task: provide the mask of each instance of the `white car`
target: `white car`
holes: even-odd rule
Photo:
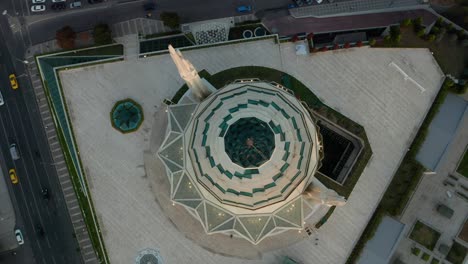
[[[20,230],[21,229],[17,229],[15,230],[15,234],[18,244],[20,245],[24,244],[24,241],[23,236]]]
[[[32,2],[33,4],[44,3],[47,1],[45,0],[32,0]]]
[[[4,100],[2,95],[0,91],[0,106],[4,105]]]
[[[35,5],[31,6],[31,11],[34,12],[40,12],[45,11],[46,8],[45,5]]]
[[[52,0],[53,3],[64,2],[67,0]]]

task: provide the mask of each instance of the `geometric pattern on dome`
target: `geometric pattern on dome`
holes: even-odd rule
[[[218,233],[238,235],[256,245],[267,236],[278,234],[283,230],[302,228],[304,219],[311,211],[311,207],[301,195],[304,190],[300,189],[292,195],[286,195],[297,188],[297,183],[306,182],[300,185],[305,188],[318,166],[318,149],[315,144],[319,144],[314,123],[302,105],[292,96],[268,84],[263,84],[271,89],[249,85],[229,89],[225,87],[199,104],[172,105],[167,107],[168,117],[168,130],[158,153],[160,160],[164,163],[171,186],[171,201],[185,207],[200,221],[206,233],[211,234]],[[258,167],[245,168],[232,162],[225,150],[225,136],[230,126],[242,118],[255,118],[268,125],[274,136],[274,147],[269,159]],[[221,189],[226,188],[224,194],[232,200],[220,203],[220,199],[213,194]],[[241,184],[230,187],[242,187],[238,190],[221,185],[220,179],[224,181],[236,181]],[[282,202],[285,198],[265,196],[265,192],[281,192],[285,193],[286,201]],[[253,207],[247,199],[264,196]],[[269,201],[275,204],[276,209],[264,211],[270,205]],[[260,186],[252,187],[259,179],[265,182]],[[262,208],[262,213],[256,213],[257,208]],[[230,113],[222,109],[232,109]],[[218,116],[224,111],[227,115]],[[244,99],[245,105],[238,101]],[[251,196],[247,192],[250,187]]]
[[[284,95],[282,91],[262,89],[249,85],[225,92],[218,92],[203,109],[198,109],[193,120],[194,124],[191,134],[189,153],[197,181],[216,197],[220,202],[241,207],[252,209],[260,208],[286,199],[291,192],[316,168],[316,160],[309,163],[313,147],[313,136],[309,133],[314,122],[304,114],[298,103],[294,104]],[[238,162],[243,150],[245,155],[251,152],[258,154],[254,160],[259,163],[254,167],[248,166],[249,155],[242,156],[246,163]],[[268,142],[270,137],[271,132],[274,143],[270,145],[271,149],[256,149],[251,145]],[[258,140],[249,138],[252,134],[253,127],[263,127],[264,123],[266,129],[262,130]],[[241,131],[244,120],[252,121],[256,125]]]
[[[121,100],[115,103],[114,107],[111,111],[111,122],[113,127],[122,133],[128,133],[137,130],[142,123],[144,118],[142,109],[140,105],[131,99],[124,99],[126,100]]]
[[[140,251],[135,259],[135,264],[163,264],[163,261],[159,251],[160,250],[148,248]]]
[[[224,137],[225,150],[232,161],[240,166],[245,168],[254,167],[258,167],[268,160],[269,160],[273,151],[275,146],[274,135],[270,127],[265,122],[253,117],[251,118],[242,118],[231,125]]]

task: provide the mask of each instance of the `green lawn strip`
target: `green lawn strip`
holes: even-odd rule
[[[462,245],[456,242],[454,242],[446,258],[447,260],[454,264],[462,264],[464,259],[465,259],[467,252],[467,248],[466,248]]]
[[[433,119],[438,112],[448,93],[449,88],[446,81],[441,88],[418,131],[408,151],[395,174],[377,208],[350,255],[346,263],[348,264],[355,263],[358,259],[367,241],[372,238],[381,220],[385,215],[396,216],[400,215],[405,207],[420,180],[425,169],[415,158],[417,153],[424,142],[428,132],[428,128]]]
[[[81,185],[75,165],[72,160],[71,155],[60,125],[54,122],[56,127],[57,134],[67,166],[78,201],[80,205],[85,223],[87,227],[90,238],[98,258],[102,264],[104,259],[106,263],[109,263],[109,259],[105,247],[101,233],[96,229],[99,229],[99,224],[95,215],[95,210],[92,201],[91,195],[88,190],[89,202],[81,187]],[[49,89],[46,81],[41,77],[43,82],[44,90],[52,115],[58,120],[58,116],[53,105],[52,99],[50,97]],[[68,109],[66,104],[64,104],[67,120],[69,117]],[[73,132],[73,129],[70,123],[70,127],[73,141],[76,142]],[[84,177],[85,189],[89,190],[85,175]],[[63,95],[63,91],[59,81],[59,83],[57,84]],[[79,165],[82,167],[81,160],[78,154]],[[39,60],[36,56],[36,63],[39,64]],[[57,80],[60,80],[57,72]],[[91,63],[95,65],[99,63]],[[107,63],[108,61],[100,63]],[[100,242],[100,241],[102,241],[102,247]]]
[[[74,50],[68,50],[61,52],[53,52],[49,53],[51,57],[72,56],[93,56],[93,55],[97,56],[114,55],[118,56],[119,55],[123,55],[124,53],[124,48],[122,44],[109,44],[111,45],[82,48]],[[41,54],[41,56],[46,55],[48,54]],[[58,54],[56,55],[52,55],[56,53]]]
[[[457,168],[457,172],[464,176],[468,178],[468,152],[466,149],[462,159],[461,160]]]
[[[410,234],[409,238],[423,246],[432,251],[434,248],[441,234],[437,231],[419,221],[417,221],[414,226],[411,233]]]

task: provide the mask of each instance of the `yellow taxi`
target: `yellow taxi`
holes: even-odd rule
[[[18,84],[15,74],[10,74],[9,77],[10,82],[12,89],[16,90],[19,87]]]
[[[10,169],[9,171],[9,175],[12,183],[15,184],[19,183],[18,182],[18,178],[16,174],[16,170],[14,169]]]

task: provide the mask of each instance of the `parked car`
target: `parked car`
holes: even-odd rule
[[[10,74],[9,77],[10,82],[12,89],[16,90],[17,88],[18,90],[18,84],[15,74]]]
[[[36,231],[38,235],[42,237],[43,236],[45,235],[45,232],[40,223],[39,223],[37,224],[36,225]]]
[[[23,245],[24,243],[23,235],[22,234],[20,230],[21,229],[16,229],[15,231],[15,235],[18,243],[19,245]]]
[[[297,6],[299,7],[303,6],[303,4],[302,0],[296,0],[294,1]]]
[[[155,4],[152,2],[148,2],[150,3],[145,3],[143,6],[144,10],[147,11],[151,11],[155,10]]]
[[[311,5],[313,3],[312,0],[305,0],[306,4]]]
[[[49,200],[50,197],[48,189],[43,187],[41,191],[43,199],[45,200]]]
[[[100,3],[104,1],[102,0],[88,0],[88,3],[91,4]]]
[[[65,2],[67,0],[52,0],[53,3]]]
[[[70,5],[70,8],[78,8],[82,6],[80,1],[74,1],[76,2],[72,2]]]
[[[47,1],[45,0],[32,0],[32,2],[33,4],[44,3]]]
[[[288,4],[288,9],[295,8],[299,7],[294,3],[292,4]]]
[[[53,10],[57,11],[66,9],[66,4],[65,2],[62,2],[58,3],[53,3],[51,7]]]
[[[9,148],[11,156],[13,160],[17,160],[20,159],[20,155],[17,147],[15,143],[11,143]]]
[[[0,91],[0,106],[3,105],[4,105],[4,100],[2,95]]]
[[[45,11],[46,8],[45,5],[35,5],[31,6],[31,11],[34,12],[40,12]]]
[[[237,12],[243,13],[247,12],[251,12],[251,6],[249,5],[245,5],[237,7]]]
[[[10,179],[13,184],[17,184],[18,182],[18,178],[16,172],[17,171],[13,168],[9,170],[9,173]]]

